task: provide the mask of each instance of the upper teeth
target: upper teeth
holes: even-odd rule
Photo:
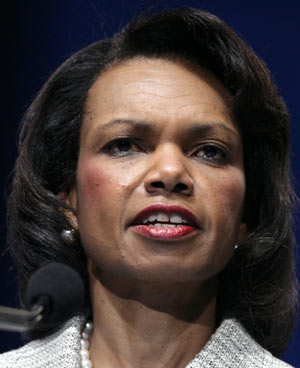
[[[170,215],[165,213],[159,212],[158,213],[152,214],[143,220],[143,224],[147,223],[148,222],[156,222],[154,221],[165,223],[170,223],[177,224],[186,223],[188,222],[179,215],[175,213]]]

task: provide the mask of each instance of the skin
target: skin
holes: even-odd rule
[[[76,210],[71,220],[78,229],[88,259],[95,330],[91,337],[91,358],[95,367],[185,367],[208,341],[215,329],[216,298],[218,290],[218,275],[232,257],[234,245],[245,238],[246,226],[242,221],[245,184],[241,136],[232,116],[228,91],[208,72],[179,61],[139,58],[115,66],[102,74],[90,89],[81,134],[76,186],[65,199]],[[194,214],[201,225],[201,229],[186,237],[172,241],[150,239],[137,233],[130,225],[137,214],[146,207],[158,203],[183,206]],[[132,139],[121,144],[110,143],[117,138]],[[135,122],[148,123],[137,128]]]

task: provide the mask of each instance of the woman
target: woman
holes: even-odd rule
[[[285,349],[293,329],[296,307],[296,284],[291,225],[291,200],[293,196],[289,183],[289,116],[265,66],[228,26],[214,16],[203,11],[188,8],[171,10],[145,18],[137,18],[113,38],[98,42],[75,54],[58,69],[43,88],[24,118],[20,149],[9,206],[11,248],[19,269],[21,292],[23,297],[29,277],[41,266],[53,260],[69,264],[80,273],[89,291],[81,314],[54,331],[34,331],[32,342],[19,350],[1,355],[1,367],[122,367],[284,367],[289,366],[277,359]]]

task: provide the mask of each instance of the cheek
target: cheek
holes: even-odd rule
[[[88,206],[95,202],[102,199],[109,190],[111,186],[109,182],[109,178],[106,171],[98,168],[92,164],[85,164],[80,168],[78,169],[77,182],[78,193],[79,199],[79,205],[83,202],[88,202]]]
[[[243,207],[245,192],[245,183],[243,175],[230,175],[223,180],[223,186],[220,190],[221,202],[222,200],[230,212],[236,213],[240,213]]]
[[[90,209],[98,207],[99,210],[99,204],[104,205],[106,204],[111,207],[115,204],[121,205],[122,201],[122,198],[126,198],[132,187],[135,182],[135,177],[138,170],[132,170],[127,166],[117,165],[113,165],[96,158],[97,159],[82,160],[78,166],[77,179],[78,207],[81,209]]]
[[[245,181],[243,172],[239,170],[228,173],[219,175],[217,180],[212,181],[210,184],[210,191],[212,196],[210,201],[211,205],[211,209],[214,213],[217,218],[223,218],[228,220],[230,219],[235,222],[240,220],[242,214],[245,192]]]
[[[106,220],[109,221],[109,216],[115,216],[115,204],[120,201],[120,188],[113,171],[98,159],[91,159],[89,160],[83,160],[78,167],[77,176],[77,194],[78,198],[77,203],[77,216],[82,226],[94,226],[99,220],[104,223]]]

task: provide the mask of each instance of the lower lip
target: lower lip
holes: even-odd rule
[[[177,226],[173,228],[167,227],[157,227],[142,225],[137,225],[133,227],[135,231],[147,237],[157,239],[168,240],[177,239],[188,235],[196,232],[198,229],[194,227],[190,226],[182,225],[184,226]]]

